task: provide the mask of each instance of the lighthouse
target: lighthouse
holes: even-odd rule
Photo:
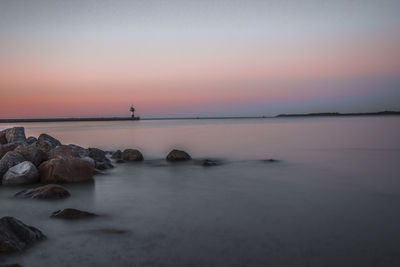
[[[135,107],[134,109],[133,104],[130,109],[131,114],[131,118],[134,119],[135,118],[134,115]]]

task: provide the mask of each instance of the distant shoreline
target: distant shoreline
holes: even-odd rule
[[[400,115],[400,111],[383,111],[379,112],[357,113],[340,113],[336,112],[326,113],[316,113],[294,114],[281,114],[274,116],[254,116],[232,117],[188,117],[166,118],[135,118],[133,119],[129,117],[104,117],[82,118],[43,118],[21,119],[0,119],[0,123],[19,123],[42,122],[58,122],[99,121],[127,121],[150,120],[180,120],[203,119],[261,119],[268,118],[266,119],[283,118],[312,117],[335,117],[358,116],[387,116]]]

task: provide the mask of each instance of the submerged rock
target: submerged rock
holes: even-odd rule
[[[62,145],[61,146],[57,146],[57,147],[52,149],[47,153],[49,159],[58,158],[79,158],[80,156],[78,152],[70,146]]]
[[[53,184],[47,184],[49,185],[42,186],[35,188],[31,189],[27,189],[19,192],[14,195],[16,197],[24,198],[39,199],[47,199],[51,200],[58,199],[62,199],[66,198],[70,196],[70,194],[67,189],[59,185]]]
[[[7,141],[7,143],[11,143],[20,144],[26,143],[26,139],[24,127],[14,127],[5,130],[5,134]]]
[[[166,160],[169,161],[184,161],[191,160],[191,156],[189,154],[184,151],[174,149],[168,154]]]
[[[270,159],[266,159],[262,160],[263,162],[268,163],[275,163],[281,161],[276,159],[271,158]]]
[[[25,161],[24,157],[19,153],[15,151],[9,151],[4,155],[0,161],[0,180],[4,174],[8,171],[8,169],[24,161]]]
[[[88,149],[89,154],[87,155],[95,161],[95,168],[102,170],[111,168],[115,167],[111,164],[111,161],[106,157],[106,153],[103,151],[97,148],[88,148]]]
[[[47,159],[47,155],[39,148],[33,145],[20,145],[14,150],[22,155],[26,161],[28,161],[32,162],[35,166],[39,166],[41,163]]]
[[[204,161],[203,159],[202,166],[208,167],[213,166],[217,166],[218,164],[218,162],[208,159],[205,159]]]
[[[41,183],[64,183],[81,182],[91,180],[93,176],[94,168],[94,161],[82,158],[56,158],[44,162],[39,166],[40,180]]]
[[[143,161],[144,159],[142,154],[139,150],[135,149],[125,149],[122,153],[122,159],[126,161]]]
[[[39,174],[34,164],[28,161],[24,161],[8,169],[8,171],[4,174],[2,182],[5,185],[19,185],[30,184],[38,182],[38,178]]]
[[[122,154],[121,150],[116,150],[118,151],[113,152],[111,157],[114,159],[121,159],[122,158]]]
[[[51,218],[71,219],[81,219],[90,218],[98,216],[99,215],[85,211],[83,211],[71,208],[65,208],[67,209],[59,210],[57,211],[52,213]]]
[[[45,133],[43,133],[39,136],[38,141],[45,141],[50,143],[52,147],[61,146],[61,142],[55,138]]]
[[[4,217],[0,219],[0,254],[7,253],[17,252],[22,251],[35,242],[45,239],[46,237],[41,231],[36,228],[27,225],[16,219],[12,217]]]

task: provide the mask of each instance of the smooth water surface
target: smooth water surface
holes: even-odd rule
[[[0,187],[0,216],[13,216],[42,230],[49,238],[45,241],[37,244],[23,253],[1,259],[3,263],[17,262],[25,266],[400,266],[400,116],[386,117],[310,118],[280,119],[140,121],[36,123],[25,123],[27,136],[46,132],[58,138],[65,144],[73,143],[87,147],[91,146],[109,150],[138,147],[143,153],[146,161],[138,164],[115,164],[115,168],[95,177],[94,183],[66,185],[73,196],[63,201],[40,201],[12,198],[22,187]],[[82,221],[65,221],[48,218],[52,212],[67,206],[99,213],[100,217]],[[171,148],[185,149],[195,160],[185,164],[168,164],[163,160]],[[208,157],[220,160],[221,166],[205,167],[197,164],[197,160]],[[270,158],[281,160],[277,162],[262,161]],[[1,123],[0,128],[15,126]]]

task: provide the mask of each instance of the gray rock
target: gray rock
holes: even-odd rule
[[[26,139],[24,127],[14,127],[5,130],[7,142],[10,143],[21,144],[26,143]]]
[[[87,155],[95,161],[95,168],[102,170],[111,168],[115,167],[111,164],[111,161],[106,157],[106,153],[103,151],[97,148],[88,148],[88,149],[89,154]]]
[[[31,189],[27,189],[19,192],[14,195],[16,197],[22,198],[41,199],[47,199],[51,200],[58,199],[62,199],[66,198],[70,196],[70,193],[63,187],[59,185],[53,184],[47,184],[49,185],[42,186],[35,188]]]
[[[174,149],[168,154],[166,160],[169,161],[184,161],[191,160],[191,156],[187,153],[184,151]]]
[[[41,231],[36,228],[27,225],[16,219],[12,217],[2,217],[0,220],[0,255],[2,254],[22,251],[35,242],[46,239],[46,237]]]
[[[50,143],[52,147],[60,146],[61,144],[61,142],[55,138],[45,133],[43,133],[39,136],[38,140],[41,141],[46,141]]]
[[[39,148],[33,145],[20,145],[14,150],[22,155],[26,161],[28,161],[32,162],[35,166],[39,166],[43,161],[47,160],[47,156],[45,152]]]
[[[0,145],[0,160],[7,152],[12,151],[18,146],[15,144],[2,144],[4,145]]]
[[[89,155],[89,151],[86,149],[77,145],[73,144],[69,144],[68,146],[69,146],[77,152],[78,152],[79,156],[82,157],[88,157]]]
[[[0,161],[0,178],[2,178],[4,174],[8,171],[8,169],[24,161],[25,161],[24,157],[19,153],[15,151],[10,151],[6,153]]]
[[[29,145],[32,144],[37,141],[37,138],[32,136],[28,137],[26,141]]]
[[[214,161],[215,160],[206,159],[204,161],[203,159],[202,166],[208,167],[215,166],[219,165],[218,164],[218,162]]]
[[[28,161],[24,161],[24,162],[18,164],[8,169],[8,171],[4,174],[2,182],[5,185],[19,185],[30,184],[38,182],[38,178],[39,174],[34,164]]]
[[[142,154],[139,150],[135,149],[125,149],[122,153],[122,159],[126,161],[143,161],[144,159]]]
[[[88,212],[70,208],[65,208],[67,209],[59,210],[57,211],[52,213],[51,218],[71,219],[82,219],[96,217],[97,215],[93,213]]]
[[[2,144],[6,144],[8,143],[6,138],[6,134],[5,130],[1,130],[3,131],[0,131],[0,145]]]
[[[121,159],[122,158],[122,154],[121,150],[118,150],[114,152],[111,157],[114,159]]]

